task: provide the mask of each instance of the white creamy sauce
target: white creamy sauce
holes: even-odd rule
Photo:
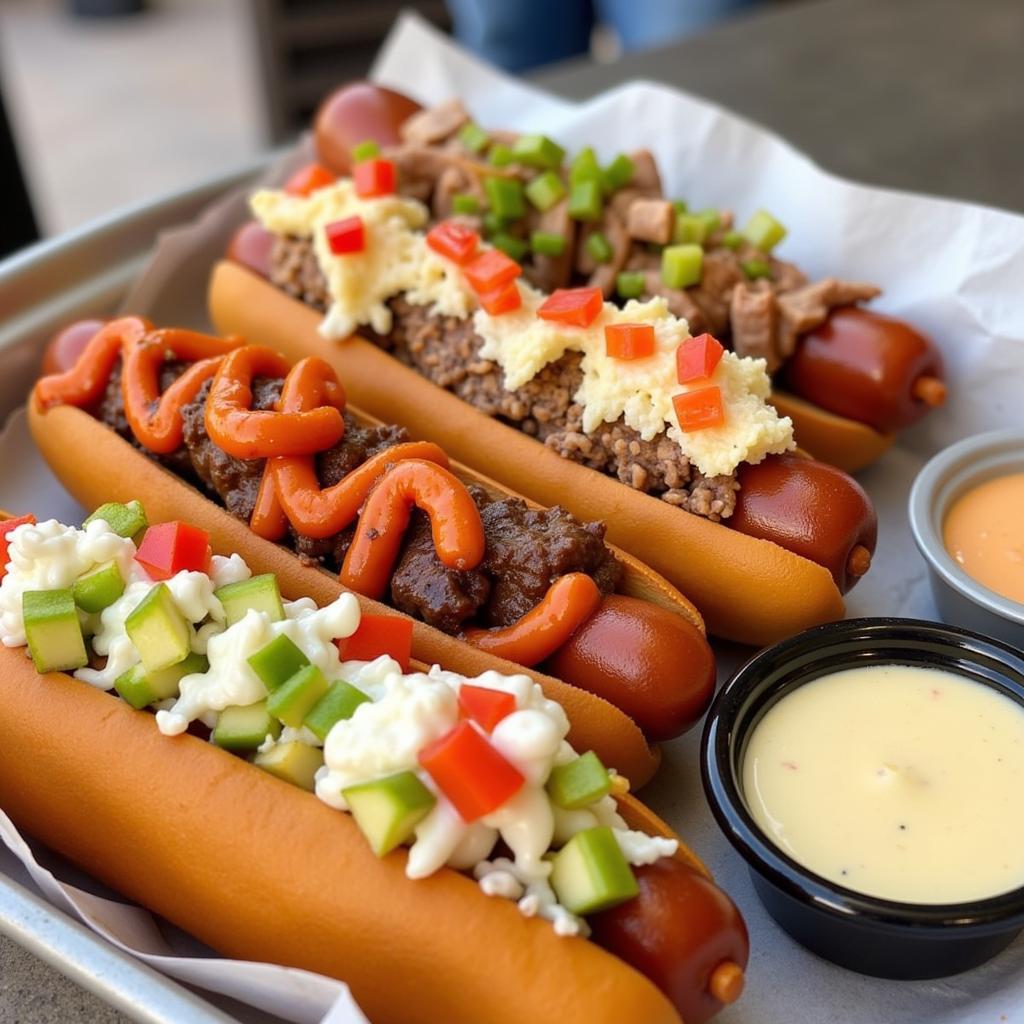
[[[465,317],[475,310],[473,324],[483,341],[481,356],[500,365],[506,390],[516,390],[569,351],[582,353],[583,380],[573,399],[583,407],[583,430],[589,433],[621,417],[647,441],[664,432],[707,477],[732,473],[741,462],[758,463],[768,455],[793,449],[793,424],[766,401],[771,389],[765,361],[725,353],[711,380],[679,385],[676,376],[675,350],[690,334],[688,324],[670,313],[664,298],[628,302],[622,310],[607,301],[597,319],[586,329],[539,319],[535,313],[547,296],[521,280],[517,283],[522,299],[521,309],[493,317],[480,307],[460,268],[427,247],[422,231],[430,215],[425,205],[397,195],[363,200],[356,195],[351,180],[341,179],[304,197],[271,190],[258,191],[251,199],[251,209],[262,225],[273,233],[310,239],[332,303],[319,329],[325,337],[342,340],[363,324],[387,334],[393,322],[386,301],[398,294],[441,315]],[[680,430],[672,397],[709,384],[720,387],[726,420],[722,425],[689,432]],[[607,356],[604,327],[613,323],[649,323],[655,327],[656,349],[651,357],[627,361]],[[356,215],[364,220],[367,247],[361,253],[337,255],[330,251],[324,228],[332,222]]]
[[[919,904],[937,904],[986,898],[1024,885],[1024,708],[991,688],[947,671],[887,664],[845,670],[801,686],[772,707],[752,733],[743,763],[743,790],[754,818],[769,837],[801,864],[825,878],[864,894]]]

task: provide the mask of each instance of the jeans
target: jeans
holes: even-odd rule
[[[759,0],[447,0],[458,39],[477,54],[509,71],[520,71],[589,52],[591,30],[598,21],[613,28],[624,51],[640,50],[666,44],[677,38],[701,29],[736,11],[753,5]]]

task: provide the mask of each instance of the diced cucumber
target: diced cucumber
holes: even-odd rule
[[[97,613],[110,606],[121,597],[125,589],[125,581],[117,563],[112,561],[92,572],[79,578],[72,586],[72,591],[75,602],[82,610],[90,614]]]
[[[382,857],[410,838],[416,826],[436,804],[436,798],[414,772],[407,770],[381,779],[348,787],[342,791],[342,796],[348,804],[354,818],[376,855]]]
[[[253,760],[254,764],[283,780],[310,791],[314,790],[316,773],[323,763],[322,750],[297,741],[276,745],[266,752],[258,753]]]
[[[265,613],[271,622],[282,621],[285,616],[276,576],[270,572],[246,580],[228,584],[216,590],[214,595],[221,603],[224,609],[227,623],[229,627],[242,619],[250,609]]]
[[[152,672],[163,670],[184,660],[190,652],[190,630],[188,622],[175,603],[171,592],[164,582],[153,586],[136,608],[130,613],[125,622],[126,633],[138,651],[143,665],[147,671]]]
[[[269,692],[273,692],[287,681],[303,667],[309,664],[309,660],[299,647],[288,637],[282,634],[276,637],[262,648],[247,659],[250,666],[263,683]]]
[[[268,711],[266,701],[262,701],[248,706],[234,706],[226,708],[220,712],[212,737],[215,744],[225,749],[235,751],[255,750],[263,743],[268,735],[276,739],[280,735],[281,727]]]
[[[108,503],[100,506],[84,521],[83,527],[96,520],[103,519],[112,531],[125,538],[132,538],[149,525],[142,504],[137,499],[126,504],[116,503]]]
[[[325,695],[321,697],[306,715],[303,724],[321,740],[325,740],[332,727],[339,721],[350,718],[360,704],[367,702],[371,699],[357,688],[342,679],[333,683]]]
[[[593,751],[589,751],[573,761],[554,767],[549,777],[547,789],[552,801],[560,807],[571,810],[586,807],[610,793],[610,778],[607,770]]]
[[[141,709],[158,701],[178,697],[180,680],[188,675],[205,673],[210,668],[206,657],[192,651],[184,660],[166,669],[148,672],[142,664],[137,664],[116,679],[114,685],[115,690],[124,700],[137,709]]]
[[[550,882],[561,904],[574,914],[585,915],[607,909],[636,896],[639,890],[635,877],[610,827],[598,826],[576,834],[554,857]]]
[[[271,692],[267,705],[270,713],[287,725],[300,729],[306,716],[329,689],[329,684],[320,669],[310,664],[300,669],[282,685]]]
[[[22,611],[28,649],[38,672],[69,671],[83,667],[88,663],[88,655],[71,589],[45,591],[25,591],[22,596]]]

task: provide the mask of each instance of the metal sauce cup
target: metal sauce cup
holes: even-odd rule
[[[1024,471],[1024,429],[1011,429],[972,436],[946,449],[929,461],[916,478],[909,498],[909,520],[916,544],[928,564],[931,587],[941,618],[945,621],[994,636],[1020,647],[1024,647],[1024,605],[995,593],[968,575],[946,550],[943,540],[943,523],[952,504],[967,491],[995,477]]]

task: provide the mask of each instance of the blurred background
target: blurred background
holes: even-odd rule
[[[830,170],[858,180],[1024,210],[1024,60],[1024,0],[314,0],[0,0],[0,186],[7,201],[0,223],[0,256],[38,237],[59,233],[117,209],[234,169],[304,129],[319,100],[338,83],[365,74],[400,10],[411,8],[485,58],[571,98],[584,98],[633,77],[655,78],[714,100],[780,133]]]
[[[551,62],[592,52],[601,61],[611,61],[622,51],[665,43],[735,13],[756,0],[642,0],[643,18],[634,0],[327,0],[11,0],[0,3],[0,81],[13,148],[4,152],[6,195],[13,195],[16,155],[36,218],[4,227],[6,250],[37,231],[43,235],[62,232],[111,210],[233,168],[273,144],[282,143],[306,125],[319,99],[337,83],[364,74],[401,8],[413,8],[445,31],[457,30],[461,39],[482,55],[514,71],[526,71]]]

